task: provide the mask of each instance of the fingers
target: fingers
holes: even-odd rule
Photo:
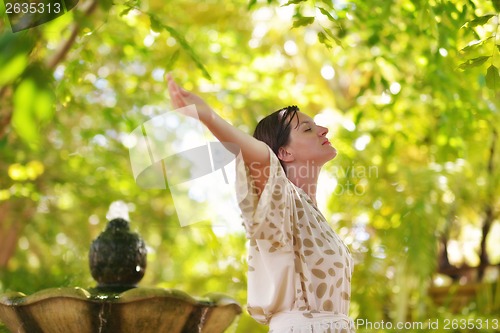
[[[170,73],[168,73],[167,76],[167,78],[169,82],[169,84],[172,83],[175,87],[178,93],[183,96],[186,97],[188,97],[190,93],[177,84]]]
[[[185,97],[188,97],[190,93],[188,93],[190,92],[186,90],[177,84],[176,85],[180,94]]]
[[[167,75],[167,78],[169,90],[171,90],[179,94],[180,88],[173,78],[171,74],[169,72]]]
[[[170,73],[167,74],[168,88],[170,93],[176,92],[178,87],[177,86],[177,85],[172,77]]]
[[[185,102],[180,91],[180,88],[174,80],[171,74],[169,73],[168,72],[167,77],[169,94],[171,98],[172,103],[175,108],[179,108],[185,106]]]
[[[181,108],[187,106],[188,104],[192,104],[193,103],[188,103],[188,100],[190,100],[191,93],[183,88],[177,84],[171,74],[172,73],[167,73],[166,78],[168,82],[168,86],[169,94],[171,98],[171,102],[174,107],[177,108]]]

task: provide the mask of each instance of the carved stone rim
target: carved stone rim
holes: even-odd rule
[[[100,332],[115,332],[126,333],[130,332],[153,333],[167,332],[174,333],[189,333],[193,332],[208,333],[224,332],[241,312],[241,306],[233,299],[225,295],[216,293],[208,294],[201,298],[195,298],[182,291],[174,289],[150,288],[134,288],[121,293],[112,293],[90,292],[82,288],[58,288],[46,289],[28,296],[19,292],[11,292],[0,295],[0,319],[11,331],[32,333],[73,332],[89,333]]]

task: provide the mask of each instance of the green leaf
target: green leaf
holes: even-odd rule
[[[250,0],[248,4],[247,9],[248,10],[252,9],[253,6],[254,8],[255,4],[256,6],[257,0]]]
[[[332,39],[334,40],[336,44],[343,48],[343,46],[342,42],[338,37],[334,35],[330,29],[328,29],[324,28],[324,32]]]
[[[498,86],[499,88],[500,86],[500,74],[498,68],[497,68],[493,65],[492,65],[488,67],[486,77],[486,85],[489,89],[496,90]]]
[[[361,111],[359,111],[356,116],[354,122],[355,125],[358,126],[363,116],[363,112]]]
[[[463,70],[466,69],[476,67],[481,65],[485,63],[490,57],[491,56],[482,56],[476,58],[470,59],[460,65],[459,68]]]
[[[483,46],[485,42],[494,37],[492,36],[473,44],[471,44],[459,50],[460,53],[464,54],[470,52],[471,52]]]
[[[40,131],[44,125],[53,118],[55,96],[51,82],[51,73],[44,68],[41,63],[36,63],[27,68],[23,79],[17,86],[13,95],[13,110],[12,125],[19,137],[29,145],[33,149],[37,148],[40,140]]]
[[[125,16],[133,9],[134,9],[133,7],[130,7],[126,8],[119,13],[119,16]]]
[[[21,82],[15,90],[13,98],[14,110],[12,120],[12,124],[18,135],[29,145],[33,148],[39,144],[39,133],[36,124],[36,120],[33,116],[33,110],[35,101],[36,89],[35,83],[32,79],[28,79]]]
[[[42,90],[38,89],[36,96],[36,101],[33,107],[33,114],[39,123],[45,124],[49,120],[53,117],[54,111],[53,103],[54,101],[54,97],[51,91],[46,90]]]
[[[0,35],[0,68],[6,67],[11,60],[16,57],[19,55],[28,56],[35,46],[36,42],[31,33],[26,31],[16,33],[6,32]]]
[[[108,11],[113,5],[113,0],[102,0],[98,2],[102,9],[106,11]]]
[[[160,32],[164,30],[168,31],[173,38],[178,42],[183,49],[190,57],[194,61],[196,65],[203,73],[206,78],[211,79],[211,77],[209,73],[198,56],[186,40],[177,30],[170,26],[164,24],[152,14],[149,13],[150,21],[151,25],[151,29],[156,32]]]
[[[295,19],[293,23],[293,28],[296,28],[301,26],[305,26],[309,25],[313,23],[315,19],[314,17],[304,16],[300,16]]]
[[[161,22],[154,17],[155,16],[150,16],[151,31],[152,30],[158,33],[162,31],[164,28],[164,27]]]
[[[28,59],[27,55],[23,54],[17,54],[17,55],[7,60],[7,62],[0,67],[0,87],[15,80],[25,69],[28,63]]]
[[[329,39],[325,33],[323,32],[318,32],[318,39],[320,43],[324,45],[328,48],[332,48],[332,45]]]
[[[127,1],[123,4],[126,6],[134,8],[135,7],[139,7],[140,5],[140,0],[130,0],[128,1]]]
[[[209,73],[197,55],[182,35],[173,28],[169,26],[163,24],[163,28],[169,32],[173,38],[177,39],[176,40],[187,53],[197,66],[203,73],[206,78],[211,79],[211,77]]]
[[[299,3],[307,1],[308,0],[289,0],[288,2],[281,6],[281,7],[288,6],[294,4],[299,4]]]
[[[500,0],[492,0],[492,2],[494,9],[498,12],[500,12]]]
[[[330,21],[335,22],[336,22],[336,19],[325,9],[321,7],[317,7],[323,15],[325,15]]]
[[[489,14],[477,18],[471,21],[466,22],[462,27],[472,28],[478,26],[486,24],[492,17],[496,16],[497,15]]]
[[[166,66],[167,71],[169,71],[173,69],[174,65],[178,58],[180,53],[179,49],[177,49],[172,55],[169,60]]]

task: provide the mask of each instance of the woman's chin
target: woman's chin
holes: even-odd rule
[[[336,148],[332,147],[332,151],[331,155],[330,160],[332,160],[336,157],[338,152],[337,152]]]

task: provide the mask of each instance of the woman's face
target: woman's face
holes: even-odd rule
[[[334,158],[337,154],[337,150],[334,148],[326,137],[329,129],[315,124],[312,118],[301,112],[297,112],[297,117],[293,119],[291,125],[290,140],[288,144],[284,147],[287,152],[293,156],[293,161],[300,163],[313,163],[320,166]]]

